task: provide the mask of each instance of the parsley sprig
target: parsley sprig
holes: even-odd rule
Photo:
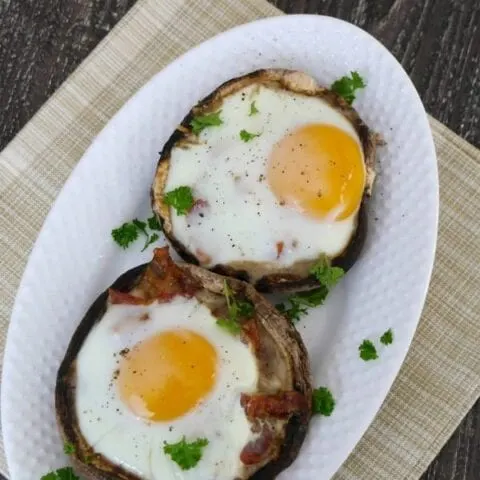
[[[205,128],[213,126],[218,126],[224,123],[220,116],[221,110],[218,111],[208,114],[196,116],[191,120],[190,125],[194,134],[197,134],[204,130]]]
[[[47,474],[41,477],[41,480],[80,480],[80,479],[75,473],[71,467],[63,467],[65,468],[58,469]]]
[[[239,322],[231,318],[220,318],[216,320],[216,324],[227,331],[232,335],[237,335],[241,332],[241,328]]]
[[[191,442],[187,442],[185,436],[178,442],[171,444],[166,443],[163,449],[165,454],[170,455],[171,459],[179,465],[182,470],[188,470],[196,466],[202,457],[204,447],[206,447],[209,443],[206,438],[201,438]]]
[[[255,311],[253,304],[249,301],[236,298],[226,280],[225,279],[223,292],[227,303],[228,316],[225,318],[219,318],[216,323],[219,326],[225,329],[234,335],[240,333],[241,330],[239,320],[252,317]]]
[[[391,328],[390,328],[380,337],[380,341],[383,345],[387,346],[392,344],[393,342],[393,332]]]
[[[318,306],[323,304],[330,290],[335,286],[345,273],[343,269],[339,267],[331,267],[326,257],[322,257],[310,270],[310,273],[315,276],[320,286],[316,289],[291,295],[287,298],[286,302],[276,305],[277,310],[293,322],[299,321],[301,317],[308,313],[308,308]]]
[[[239,134],[240,138],[245,142],[248,142],[252,140],[253,138],[258,137],[262,134],[260,133],[251,133],[244,129],[242,129]]]
[[[286,302],[276,305],[277,310],[293,322],[296,322],[300,320],[301,316],[306,315],[309,307],[315,307],[323,304],[328,294],[328,289],[323,285],[320,287],[310,291],[297,293],[289,296]]]
[[[335,400],[331,392],[328,388],[324,387],[314,388],[312,400],[312,414],[320,414],[326,416],[330,416],[335,408]]]
[[[157,233],[153,233],[148,239],[148,240],[145,244],[144,248],[141,250],[143,251],[159,239],[159,235]]]
[[[163,200],[165,204],[173,207],[176,211],[177,215],[181,216],[188,214],[193,207],[195,202],[193,194],[191,187],[187,186],[180,186],[171,191],[164,194]]]
[[[330,266],[326,258],[327,257],[323,257],[310,269],[310,273],[316,277],[317,281],[328,289],[330,289],[337,284],[339,280],[343,277],[345,273],[343,269],[339,267],[334,267]]]
[[[149,229],[160,231],[161,229],[161,225],[154,214],[144,222],[135,218],[130,222],[126,222],[119,227],[111,231],[112,238],[120,247],[124,249],[128,248],[131,244],[137,240],[140,234],[145,235],[145,243],[142,252],[147,249],[150,245],[159,239],[159,234],[148,232],[147,227],[147,223]]]
[[[162,227],[156,215],[151,215],[153,216],[147,219],[148,227],[152,230],[157,231],[161,231],[162,229]]]
[[[126,222],[117,228],[112,230],[111,234],[113,239],[121,248],[125,249],[138,238],[139,232],[137,228],[133,222]]]
[[[359,347],[359,352],[360,358],[361,358],[365,361],[369,361],[374,360],[378,358],[378,354],[375,346],[371,340],[365,339],[361,344]]]
[[[334,82],[331,86],[331,90],[338,94],[339,96],[343,97],[348,104],[351,105],[355,99],[355,94],[356,90],[360,89],[365,88],[366,84],[361,76],[355,71],[351,71],[351,77],[345,76]]]

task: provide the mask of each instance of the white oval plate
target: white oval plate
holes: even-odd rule
[[[304,70],[326,85],[356,69],[369,84],[353,104],[368,125],[383,135],[387,145],[379,150],[379,174],[370,211],[368,239],[360,260],[331,295],[324,307],[313,310],[298,326],[310,352],[315,384],[329,386],[338,402],[332,417],[315,417],[306,441],[296,462],[281,479],[328,479],[340,467],[377,413],[403,362],[421,314],[433,264],[438,218],[438,180],[434,146],[425,111],[409,78],[391,54],[367,33],[345,22],[322,16],[284,16],[244,25],[217,36],[183,55],[148,82],[114,117],[95,140],[70,177],[51,210],[34,247],[16,298],[6,349],[2,390],[2,418],[8,466],[13,480],[32,480],[66,463],[55,423],[54,400],[55,374],[73,332],[92,300],[125,270],[149,259],[152,250],[140,254],[140,241],[124,253],[111,241],[110,230],[133,217],[145,218],[149,213],[149,190],[160,148],[192,105],[224,81],[259,68],[277,67]],[[358,346],[366,337],[375,341],[381,358],[367,363],[359,358]],[[379,337],[389,328],[393,328],[395,339],[390,347],[380,346]]]

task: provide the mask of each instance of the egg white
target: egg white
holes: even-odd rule
[[[109,306],[103,318],[90,332],[79,353],[77,363],[76,413],[82,434],[95,451],[102,454],[112,462],[146,480],[197,479],[233,478],[241,467],[239,455],[246,443],[253,438],[249,423],[240,404],[240,392],[255,392],[258,375],[255,359],[248,346],[216,325],[216,321],[209,309],[195,299],[176,297],[172,302],[164,304],[154,303],[148,306],[118,305]],[[121,359],[119,352],[162,331],[176,328],[189,329],[205,337],[216,349],[219,361],[215,387],[204,402],[180,418],[165,422],[151,422],[135,417],[119,397],[113,377]],[[210,444],[204,448],[202,458],[194,469],[183,471],[163,451],[164,442],[176,443],[185,435],[190,442],[199,438],[207,438]],[[146,312],[151,318],[145,321],[138,320]]]
[[[182,185],[191,186],[196,197],[208,201],[209,205],[205,210],[195,210],[187,216],[178,216],[172,208],[172,226],[176,238],[193,253],[200,251],[209,255],[211,262],[201,262],[206,266],[242,261],[269,262],[282,266],[289,266],[298,261],[316,259],[322,254],[333,256],[340,254],[347,246],[356,226],[355,214],[342,221],[323,221],[309,217],[292,208],[281,206],[268,186],[267,178],[268,158],[273,146],[288,133],[300,126],[312,123],[324,123],[334,125],[349,134],[359,145],[363,152],[358,134],[346,118],[321,99],[265,87],[251,86],[225,98],[221,107],[222,125],[204,129],[200,134],[201,143],[185,148],[173,148],[165,191],[170,191]],[[261,135],[248,142],[241,141],[239,133],[242,129]],[[281,241],[285,242],[282,254],[277,258],[276,244]],[[258,110],[257,114],[249,116],[252,100]]]

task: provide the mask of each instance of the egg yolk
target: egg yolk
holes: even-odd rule
[[[217,352],[210,342],[200,335],[192,331],[183,329],[165,331],[136,344],[123,358],[117,380],[121,399],[135,415],[149,420],[160,421],[172,420],[185,414],[197,405],[212,389],[215,383],[217,364]]]
[[[355,213],[360,204],[365,184],[365,171],[362,153],[359,145],[353,137],[338,127],[326,124],[309,124],[296,129],[285,136],[273,147],[269,160],[267,178],[272,191],[280,203],[293,206],[309,216],[334,220],[344,219]]]

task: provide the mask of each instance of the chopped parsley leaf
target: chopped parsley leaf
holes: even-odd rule
[[[140,251],[145,251],[147,247],[157,240],[158,240],[159,236],[155,232],[151,237],[149,234],[147,230],[147,223],[139,220],[135,218],[132,222],[142,234],[144,234],[146,238],[145,241],[144,248]]]
[[[310,307],[315,307],[323,304],[328,294],[328,289],[323,285],[318,288],[309,291],[297,293],[289,297],[290,301]]]
[[[297,293],[289,296],[286,300],[290,303],[289,307],[286,303],[276,305],[277,310],[293,322],[299,321],[301,316],[306,315],[308,311],[306,307],[315,307],[323,304],[328,294],[328,289],[323,285],[316,289],[309,291]]]
[[[41,480],[80,480],[78,476],[76,475],[71,467],[65,467],[49,473],[41,477]]]
[[[202,438],[192,442],[187,442],[185,436],[179,442],[172,444],[165,443],[163,450],[165,454],[170,455],[171,459],[179,465],[182,470],[188,470],[196,466],[202,456],[202,450],[209,444],[208,439]]]
[[[154,215],[153,217],[148,218],[146,222],[136,219],[136,218],[129,222],[124,223],[120,228],[113,229],[111,233],[112,237],[117,244],[124,249],[130,246],[131,243],[138,239],[140,233],[146,236],[145,244],[142,251],[159,239],[159,235],[156,232],[150,235],[147,229],[147,222],[149,228],[152,230],[160,230],[161,228],[160,224]]]
[[[257,102],[253,101],[252,101],[250,105],[250,109],[249,116],[252,116],[258,113],[259,113],[259,111],[256,106],[255,103]]]
[[[364,88],[366,85],[362,77],[355,71],[351,71],[351,77],[345,76],[334,82],[331,86],[331,90],[338,94],[339,96],[343,97],[348,104],[351,105],[355,99],[355,92],[356,90]]]
[[[393,333],[392,329],[389,329],[381,336],[380,341],[383,345],[389,345],[393,343]]]
[[[224,294],[226,298],[227,306],[230,317],[235,319],[242,318],[246,318],[250,317],[254,314],[255,310],[253,304],[246,300],[236,299],[231,288],[225,279],[224,284]]]
[[[157,233],[153,233],[150,237],[147,237],[145,244],[142,250],[142,252],[146,250],[151,244],[155,242],[159,239],[159,235]]]
[[[233,335],[238,335],[241,331],[241,329],[239,323],[235,320],[227,318],[221,318],[217,319],[216,324],[220,327],[226,330]]]
[[[209,114],[201,115],[194,117],[190,123],[190,125],[194,134],[197,134],[204,130],[205,128],[213,126],[218,126],[224,123],[220,116],[221,110]]]
[[[176,211],[179,216],[187,214],[193,207],[194,203],[194,199],[193,195],[192,190],[189,186],[181,186],[169,192],[165,193],[163,199],[165,204],[173,207]]]
[[[68,455],[75,453],[75,447],[72,443],[68,442],[65,442],[64,447],[64,453]]]
[[[369,340],[364,340],[360,346],[359,345],[359,350],[360,358],[361,358],[365,361],[367,361],[374,360],[378,358],[378,356],[376,348],[373,343]]]
[[[297,293],[289,296],[286,302],[276,305],[277,310],[293,322],[299,321],[302,315],[306,315],[308,311],[307,307],[315,307],[323,304],[331,288],[343,277],[344,273],[343,269],[336,267],[331,267],[325,257],[319,261],[310,269],[310,273],[314,275],[320,284],[318,288],[310,291]]]
[[[141,221],[135,218],[132,222],[137,228],[140,232],[148,236],[148,234],[146,230],[146,226],[147,226],[146,222]]]
[[[293,323],[299,321],[301,316],[306,315],[308,311],[306,307],[298,304],[293,303],[289,306],[285,303],[281,303],[276,305],[277,310]]]
[[[262,134],[260,133],[251,133],[243,129],[242,129],[239,134],[240,138],[245,142],[248,142],[252,140],[253,138],[258,137]]]
[[[236,300],[237,309],[237,313],[240,318],[249,318],[253,316],[255,311],[253,304],[248,301],[242,300]]]
[[[238,334],[241,330],[239,322],[240,319],[246,319],[251,317],[254,315],[255,309],[252,303],[247,300],[237,299],[234,295],[232,290],[225,279],[224,284],[224,293],[227,304],[228,316],[227,318],[222,318],[217,320],[217,325],[227,330],[233,334]]]
[[[336,285],[340,279],[344,276],[345,273],[343,269],[339,267],[331,267],[325,257],[324,257],[318,262],[310,269],[310,273],[314,275],[319,283],[323,285],[328,289],[329,289]]]
[[[111,234],[114,240],[121,248],[125,249],[138,238],[139,232],[135,224],[131,222],[126,222],[121,226],[117,228],[112,230]]]
[[[320,387],[313,390],[312,407],[312,414],[320,414],[326,416],[330,416],[335,408],[335,400],[332,394],[328,388],[324,387]]]
[[[162,229],[162,227],[156,215],[154,213],[151,218],[150,216],[147,220],[148,226],[151,230],[161,231]]]

